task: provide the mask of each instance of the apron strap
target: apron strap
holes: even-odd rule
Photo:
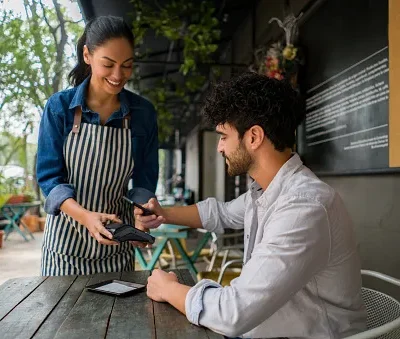
[[[82,116],[82,111],[81,106],[77,106],[75,110],[73,126],[72,131],[73,133],[77,134],[79,133]],[[130,114],[129,114],[125,116],[123,122],[123,126],[125,129],[129,129],[130,127]]]
[[[79,133],[82,116],[82,111],[81,106],[77,106],[75,110],[74,120],[73,125],[72,132],[76,134]]]

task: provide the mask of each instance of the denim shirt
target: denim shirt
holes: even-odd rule
[[[186,298],[185,307],[188,320],[197,325],[202,325],[227,336],[249,338],[332,339],[342,338],[366,330],[366,313],[361,294],[361,267],[351,220],[341,199],[335,191],[316,177],[301,161],[297,153],[293,155],[280,170],[265,191],[254,181],[248,192],[234,200],[226,203],[210,198],[197,204],[203,227],[210,232],[223,233],[225,228],[244,229],[244,265],[240,276],[230,282],[230,286],[223,287],[210,280],[202,280],[190,289]]]
[[[38,142],[37,168],[36,166],[38,184],[46,198],[45,209],[46,213],[56,215],[60,213],[60,206],[67,199],[76,197],[75,187],[67,182],[67,171],[63,151],[64,142],[72,129],[76,107],[81,106],[82,112],[82,123],[100,125],[100,118],[99,114],[90,110],[86,104],[86,93],[90,78],[89,76],[83,83],[76,87],[56,93],[50,97],[46,104],[40,124]],[[158,134],[157,117],[154,107],[150,102],[138,95],[124,89],[119,93],[120,109],[112,114],[104,126],[122,128],[123,119],[126,115],[131,114],[132,156],[135,164],[132,176],[133,187],[143,187],[155,193],[158,177]]]

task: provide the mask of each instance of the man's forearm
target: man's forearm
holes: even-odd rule
[[[166,219],[166,223],[170,223],[171,224],[188,226],[192,228],[202,228],[202,225],[198,209],[196,205],[192,205],[188,206],[181,206],[166,208],[163,210],[165,211],[164,215]]]
[[[173,282],[166,285],[164,299],[173,306],[181,312],[181,313],[186,314],[185,307],[185,305],[186,297],[191,287],[186,285],[181,284],[177,282]]]

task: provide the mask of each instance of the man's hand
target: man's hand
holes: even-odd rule
[[[144,216],[143,211],[139,208],[135,208],[134,212],[136,221],[135,226],[140,229],[145,229],[156,228],[162,224],[166,222],[165,213],[164,209],[163,209],[155,198],[151,198],[148,203],[142,206],[145,207],[155,214]]]
[[[166,293],[171,285],[172,284],[178,283],[178,279],[175,273],[171,272],[168,273],[159,269],[154,269],[152,275],[148,278],[147,291],[147,296],[153,300],[159,302],[165,302],[167,301],[165,297]]]
[[[164,209],[163,209],[155,198],[148,200],[150,201],[142,206],[154,212],[154,214],[149,216],[143,216],[143,212],[141,209],[134,207],[135,222],[135,227],[139,229],[144,231],[150,229],[159,227],[161,224],[166,222],[165,213]]]
[[[93,212],[88,211],[85,215],[83,219],[83,224],[88,230],[91,236],[97,240],[100,244],[109,245],[118,245],[119,243],[115,241],[112,241],[113,236],[103,225],[108,221],[119,223],[123,222],[114,214],[109,214]]]
[[[149,209],[155,213],[155,214],[148,216],[143,216],[143,212],[140,208],[134,207],[135,224],[135,228],[148,233],[150,228],[155,228],[159,226],[165,222],[165,217],[162,216],[164,211],[163,210],[156,199],[153,198],[149,200],[150,201],[142,206]],[[136,241],[132,241],[131,244],[136,247],[143,248],[147,247],[151,248],[151,244]]]

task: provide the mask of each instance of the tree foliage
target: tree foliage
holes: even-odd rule
[[[71,61],[67,56],[66,49],[72,57],[75,42],[82,29],[80,25],[71,21],[57,0],[53,0],[53,8],[46,7],[41,0],[24,0],[25,12],[26,16],[17,15],[10,11],[1,12],[0,25],[0,109],[3,128],[9,126],[11,121],[18,123],[22,132],[29,132],[35,121],[41,113],[48,97],[66,86],[66,70],[70,69]]]
[[[51,95],[67,86],[66,77],[74,58],[74,48],[76,40],[83,30],[80,24],[71,20],[57,0],[52,0],[52,6],[47,6],[40,0],[23,0],[25,15],[17,14],[11,11],[1,11],[0,17],[0,131],[3,131],[0,146],[2,154],[0,165],[17,164],[25,168],[26,175],[34,174],[33,166],[27,159],[31,157],[26,152],[32,152],[27,143],[27,136],[32,133],[34,125],[39,119],[46,101]]]

